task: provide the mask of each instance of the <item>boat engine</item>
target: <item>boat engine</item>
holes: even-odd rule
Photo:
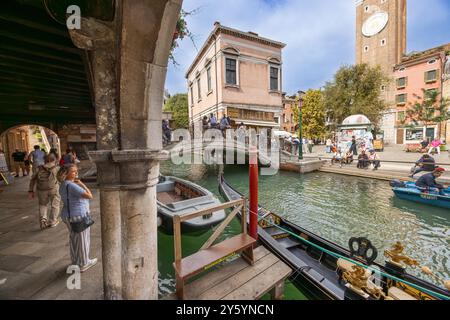
[[[401,188],[405,188],[406,186],[407,185],[403,182],[399,180],[394,180],[390,181],[390,183],[391,188],[392,187]]]

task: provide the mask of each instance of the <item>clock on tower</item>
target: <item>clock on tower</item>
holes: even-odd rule
[[[356,63],[367,63],[373,66],[380,65],[387,75],[391,75],[394,65],[400,63],[402,56],[406,50],[406,0],[357,0],[356,3],[356,28]]]

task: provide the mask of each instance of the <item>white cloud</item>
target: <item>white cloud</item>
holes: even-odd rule
[[[283,90],[291,94],[299,90],[319,87],[332,78],[333,74],[341,65],[354,63],[355,57],[355,0],[228,0],[224,1],[216,0],[184,0],[184,10],[189,11],[200,8],[196,15],[187,17],[188,27],[196,37],[196,43],[199,50],[212,30],[215,21],[220,21],[222,25],[245,31],[253,31],[265,37],[286,43],[287,47],[283,51]],[[166,86],[170,93],[185,92],[186,88],[185,72],[195,57],[197,52],[189,39],[185,39],[176,50],[174,55],[180,66],[169,66]],[[442,13],[442,0],[409,0],[412,4],[408,9],[414,12],[410,19],[414,23],[413,30],[420,22],[420,17],[426,11],[428,16],[427,21],[433,21],[437,16],[441,19],[448,17],[448,13]],[[440,10],[440,13],[434,14],[434,10]]]

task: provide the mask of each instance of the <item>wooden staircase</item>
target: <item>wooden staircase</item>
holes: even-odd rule
[[[184,291],[185,282],[190,278],[207,270],[227,259],[237,254],[241,254],[242,258],[252,266],[255,261],[253,250],[256,240],[247,234],[246,199],[241,199],[216,206],[218,205],[193,213],[174,217],[174,233],[175,261],[173,264],[175,270],[176,280],[176,292],[178,299],[182,300],[185,298]],[[181,223],[194,218],[207,215],[220,210],[224,210],[235,206],[235,208],[215,231],[198,252],[182,259],[181,234]],[[213,244],[240,210],[242,215],[241,224],[242,230],[240,234],[214,245]]]

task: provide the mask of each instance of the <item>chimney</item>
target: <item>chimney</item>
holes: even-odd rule
[[[214,26],[217,27],[221,26],[220,22],[219,21],[215,21],[217,22],[214,22]]]

